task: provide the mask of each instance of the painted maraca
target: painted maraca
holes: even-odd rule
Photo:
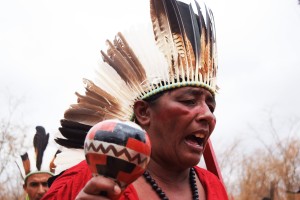
[[[86,137],[84,145],[85,156],[90,169],[92,172],[93,176],[102,175],[111,178],[119,184],[122,190],[144,173],[146,167],[150,159],[151,148],[150,141],[145,131],[141,127],[134,123],[129,121],[124,122],[116,119],[105,120],[94,125],[89,131]]]

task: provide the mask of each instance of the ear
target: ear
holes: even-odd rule
[[[141,100],[137,100],[134,105],[134,111],[135,117],[138,122],[138,124],[142,126],[143,128],[149,126],[150,122],[150,109],[149,104],[145,101]]]

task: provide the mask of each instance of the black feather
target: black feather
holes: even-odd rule
[[[70,139],[57,138],[56,137],[55,142],[58,144],[67,148],[70,148],[83,149],[84,145],[84,141],[85,140],[81,141]]]
[[[48,144],[49,136],[49,132],[47,135],[45,129],[41,126],[37,126],[36,129],[36,133],[34,137],[33,142],[36,153],[37,158],[36,162],[36,166],[39,171],[41,168],[42,161],[44,153],[45,150]]]
[[[28,153],[24,153],[23,155],[21,155],[22,162],[23,161],[30,159],[28,157]]]
[[[88,131],[78,129],[70,128],[60,127],[59,130],[62,135],[66,138],[72,138],[78,140],[85,140],[85,139],[87,132]]]
[[[88,132],[92,126],[87,125],[76,122],[63,119],[59,122],[61,122],[61,126],[59,129],[60,133],[66,138],[56,138],[55,141],[60,145],[69,148],[83,148],[84,141],[86,136]]]
[[[70,128],[82,130],[88,132],[90,130],[91,126],[89,125],[87,125],[76,122],[63,119],[60,122],[62,127],[66,128]]]

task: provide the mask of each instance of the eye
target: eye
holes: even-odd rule
[[[31,182],[30,185],[32,187],[36,187],[40,184],[36,182],[35,182]]]
[[[44,187],[48,187],[48,183],[46,182],[42,182],[42,186]]]
[[[208,107],[212,113],[214,112],[215,108],[215,106],[213,105],[209,105],[208,103]]]
[[[184,99],[186,100],[181,100],[180,102],[185,105],[195,105],[196,104],[196,100],[194,99]]]

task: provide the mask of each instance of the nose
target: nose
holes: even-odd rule
[[[209,107],[206,103],[203,103],[198,106],[197,105],[196,112],[196,121],[200,123],[205,126],[208,126],[210,130],[210,132],[212,132],[215,126],[216,122],[216,118],[215,116]]]
[[[41,184],[39,184],[38,190],[38,194],[42,194],[42,195],[47,191],[47,187],[45,187]]]

